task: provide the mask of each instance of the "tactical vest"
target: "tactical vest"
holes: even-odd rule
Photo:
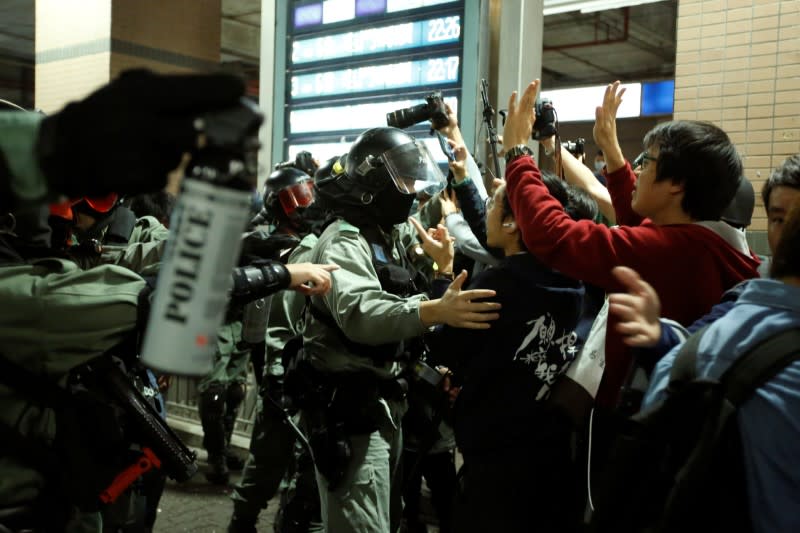
[[[399,242],[390,242],[382,231],[375,225],[360,224],[358,227],[361,235],[366,239],[370,250],[372,263],[383,291],[402,297],[407,297],[428,292],[428,279],[413,266]],[[372,359],[378,366],[392,360],[409,360],[422,351],[422,340],[415,341],[414,339],[378,345],[370,345],[359,343],[349,339],[330,315],[311,303],[311,299],[307,297],[307,308],[313,317],[331,329],[335,330],[340,341],[352,354]],[[396,249],[401,264],[395,262],[393,253]]]

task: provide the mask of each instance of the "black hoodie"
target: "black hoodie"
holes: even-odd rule
[[[465,455],[503,452],[510,448],[529,449],[542,439],[548,440],[549,423],[556,415],[547,403],[543,401],[556,376],[564,372],[578,352],[576,329],[580,316],[584,291],[582,284],[547,268],[527,252],[504,258],[498,266],[482,272],[473,279],[468,289],[493,289],[498,294],[492,300],[501,303],[500,318],[485,330],[458,329],[446,326],[436,332],[430,342],[435,362],[450,366],[462,387],[455,405],[454,425],[457,444]]]

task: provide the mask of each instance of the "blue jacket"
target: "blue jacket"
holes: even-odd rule
[[[789,366],[757,391],[754,396],[740,408],[738,420],[741,434],[750,511],[755,531],[766,532],[800,531],[800,427],[800,360]],[[747,282],[741,294],[728,313],[715,321],[704,334],[698,350],[698,376],[717,378],[747,349],[770,336],[787,329],[800,327],[800,288],[769,279],[754,279]],[[656,364],[642,407],[647,407],[663,399],[669,379],[669,372],[680,347],[675,347]]]

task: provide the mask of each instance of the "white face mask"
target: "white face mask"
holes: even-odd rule
[[[601,172],[603,169],[605,165],[605,162],[603,161],[595,161],[594,164],[594,166],[597,172]]]

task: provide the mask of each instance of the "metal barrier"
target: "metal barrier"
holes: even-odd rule
[[[166,408],[168,420],[173,419],[192,426],[196,426],[192,432],[202,436],[202,432],[197,405],[197,388],[200,378],[174,376],[166,395]],[[257,387],[253,373],[249,370],[248,375],[245,399],[240,408],[233,434],[249,439],[252,431],[258,394]]]

